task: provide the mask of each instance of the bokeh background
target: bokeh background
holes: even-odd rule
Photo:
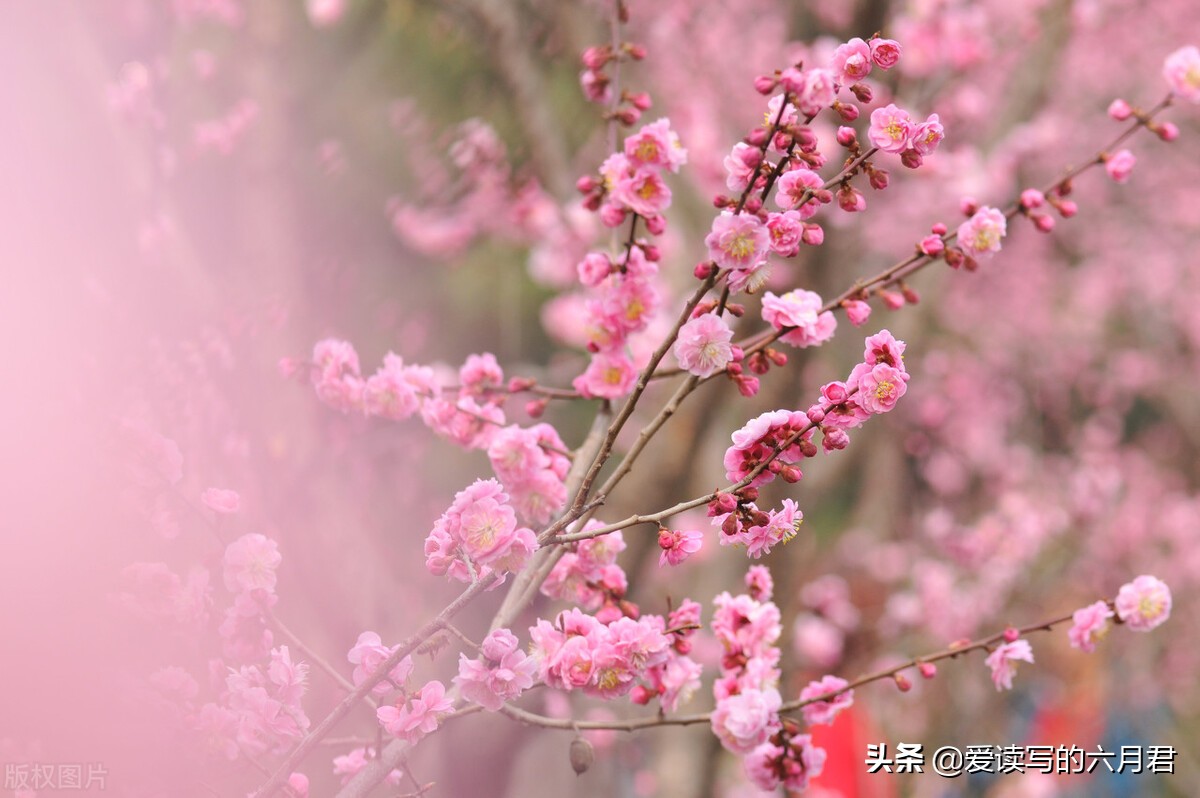
[[[311,649],[339,667],[361,630],[397,642],[456,593],[424,571],[421,542],[456,490],[489,471],[485,456],[449,447],[420,425],[337,415],[276,368],[329,334],[353,341],[367,367],[391,350],[417,362],[457,367],[470,352],[494,351],[509,373],[564,386],[584,368],[568,285],[578,256],[607,235],[579,207],[572,185],[607,153],[602,111],[580,93],[578,53],[609,36],[606,2],[122,0],[41,0],[0,10],[0,258],[4,275],[0,319],[9,354],[0,404],[4,498],[0,515],[0,763],[103,762],[113,795],[246,795],[277,760],[220,757],[153,691],[150,673],[180,665],[204,683],[223,667],[212,627],[139,613],[121,574],[133,562],[163,562],[180,575],[205,567],[219,592],[220,536],[264,531],[283,551],[277,614]],[[974,275],[934,267],[911,281],[923,300],[893,313],[878,308],[863,333],[886,327],[908,342],[909,391],[896,414],[871,422],[846,451],[811,463],[802,482],[767,495],[794,497],[805,512],[804,535],[767,557],[785,620],[785,694],[829,671],[848,676],[967,637],[1054,616],[1107,596],[1140,572],[1166,579],[1176,596],[1173,618],[1153,636],[1115,630],[1093,656],[1069,649],[1064,632],[1033,637],[1037,665],[1023,667],[1012,693],[996,694],[979,655],[951,664],[906,695],[885,684],[859,690],[856,706],[829,734],[830,769],[812,795],[1182,796],[1197,794],[1200,544],[1200,225],[1200,108],[1184,104],[1167,112],[1183,133],[1172,145],[1141,134],[1132,180],[1116,187],[1096,169],[1075,183],[1080,213],[1047,237],[1017,219],[1001,254]],[[957,224],[961,196],[997,204],[1087,158],[1119,129],[1103,112],[1115,96],[1146,108],[1165,94],[1161,60],[1200,33],[1200,7],[1190,1],[1022,0],[964,2],[630,0],[627,36],[649,50],[621,79],[655,100],[647,119],[668,115],[688,150],[663,247],[665,284],[682,292],[699,257],[729,147],[763,115],[752,77],[803,58],[822,60],[844,39],[882,31],[905,46],[901,67],[876,85],[911,109],[941,114],[948,140],[918,173],[894,166],[890,189],[868,195],[868,213],[830,221],[825,245],[775,269],[774,286],[810,288],[828,297],[906,255],[934,221]],[[412,757],[412,772],[441,796],[752,796],[737,766],[705,728],[597,735],[598,765],[578,779],[567,765],[569,736],[480,715],[451,725]],[[807,406],[821,383],[843,375],[859,359],[860,335],[847,325],[829,346],[798,352],[747,401],[722,380],[705,386],[661,434],[635,476],[603,510],[610,520],[702,493],[720,483],[729,433],[761,410]],[[1176,776],[865,777],[866,742],[1175,745]],[[748,561],[714,542],[684,568],[661,572],[651,531],[631,529],[622,562],[643,608],[738,589]],[[376,733],[365,706],[303,764],[315,796],[337,793],[332,761]],[[159,435],[182,453],[182,481],[166,492],[143,479]],[[571,447],[583,440],[595,403],[553,403],[546,413]],[[198,496],[209,486],[237,489],[244,509],[213,534]],[[314,723],[339,699],[336,687],[315,668],[305,706]],[[575,716],[629,715],[638,708],[577,701]],[[481,635],[495,606],[486,598],[460,624]],[[448,678],[452,652],[420,668]],[[688,709],[709,708],[703,689]]]

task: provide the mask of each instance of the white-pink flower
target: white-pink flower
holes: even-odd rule
[[[1033,663],[1034,659],[1030,644],[1026,640],[1020,639],[1000,645],[986,658],[985,662],[992,672],[992,678],[997,690],[1012,688],[1012,680],[1016,672],[1018,661]]]
[[[1000,210],[986,206],[979,209],[973,216],[958,227],[957,240],[960,247],[969,255],[977,259],[993,254],[1001,249],[1001,239],[1005,237],[1007,228],[1007,219]]]
[[[714,313],[705,313],[688,321],[680,330],[672,351],[681,367],[692,374],[702,378],[706,378],[725,368],[732,358],[733,352],[731,342],[733,332],[723,318]]]
[[[1200,102],[1200,49],[1193,45],[1183,47],[1173,52],[1166,58],[1163,69],[1163,75],[1173,93],[1182,98],[1195,102]]]
[[[768,737],[781,727],[778,712],[782,704],[780,694],[774,689],[761,690],[749,688],[739,693],[719,700],[711,718],[712,729],[725,748],[735,753],[746,754],[766,741]]]
[[[1142,575],[1121,587],[1115,602],[1116,612],[1121,621],[1133,631],[1150,631],[1165,622],[1169,617],[1172,605],[1172,597],[1168,586],[1160,580],[1150,575]]]
[[[807,725],[831,724],[839,713],[853,705],[853,690],[847,690],[848,681],[836,676],[828,675],[817,681],[810,682],[800,693],[800,700],[816,699],[837,692],[836,696],[801,707],[803,716]]]
[[[837,321],[832,312],[822,310],[823,302],[820,296],[814,292],[801,289],[796,289],[780,296],[766,291],[762,301],[762,318],[777,330],[790,329],[779,339],[786,343],[802,348],[819,345],[831,339],[836,330]]]
[[[1112,618],[1114,614],[1105,601],[1098,601],[1090,605],[1075,611],[1072,617],[1074,623],[1068,631],[1068,635],[1071,646],[1087,653],[1095,652],[1095,644],[1106,635],[1108,628],[1108,619]]]
[[[276,571],[282,559],[276,542],[262,534],[252,533],[244,535],[227,546],[224,556],[224,580],[227,589],[233,592],[247,592],[255,590],[262,590],[273,594],[276,583]]]
[[[537,661],[520,650],[517,638],[508,629],[497,629],[487,636],[481,646],[481,656],[471,660],[464,654],[460,654],[459,673],[455,680],[464,697],[492,711],[498,711],[504,702],[516,699],[525,690],[532,686],[538,666]]]
[[[384,646],[379,635],[374,632],[368,631],[360,634],[355,645],[347,654],[347,660],[356,666],[352,675],[353,685],[358,686],[376,673],[380,667],[398,647],[398,644],[390,647]],[[391,670],[385,679],[374,686],[371,691],[377,695],[383,695],[397,687],[401,687],[412,673],[414,665],[411,656],[404,656]]]

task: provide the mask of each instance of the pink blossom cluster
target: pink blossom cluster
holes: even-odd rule
[[[414,743],[437,729],[443,719],[454,712],[453,701],[447,697],[444,685],[439,681],[434,680],[425,684],[420,691],[398,700],[396,704],[379,707],[376,712],[377,720],[386,732],[410,743]]]
[[[438,435],[462,447],[486,449],[506,420],[502,405],[510,391],[501,368],[492,353],[470,354],[459,370],[459,384],[456,390],[445,389],[431,367],[405,364],[401,357],[390,352],[385,355],[383,364],[367,379],[362,378],[357,352],[349,342],[324,338],[315,345],[311,362],[304,364],[287,358],[279,366],[285,376],[299,375],[306,365],[316,394],[325,404],[344,413],[351,412],[393,420],[405,420],[419,411],[423,422]]]
[[[542,594],[554,599],[567,601],[597,615],[601,622],[607,623],[623,616],[636,613],[636,607],[625,600],[628,584],[627,576],[617,561],[617,556],[627,548],[622,533],[618,530],[609,534],[577,541],[573,548],[560,557],[540,588]],[[603,526],[593,519],[583,527],[583,531],[589,531]]]
[[[803,789],[824,767],[825,751],[812,745],[810,735],[800,734],[797,725],[780,717],[782,699],[778,691],[780,651],[775,645],[781,633],[779,609],[771,602],[773,587],[769,572],[763,566],[754,566],[747,573],[746,582],[751,593],[732,596],[726,592],[716,598],[712,629],[722,647],[721,675],[714,683],[714,693],[717,703],[710,720],[713,731],[726,749],[742,756],[745,774],[760,789],[773,790],[782,784],[793,790]]]
[[[577,265],[578,280],[588,290],[583,305],[586,346],[593,357],[585,371],[572,382],[583,396],[612,399],[626,395],[633,389],[637,367],[628,350],[631,336],[646,329],[662,304],[662,291],[658,285],[658,260],[660,256],[657,246],[635,235],[640,221],[650,235],[661,235],[667,226],[662,213],[670,204],[671,194],[663,175],[677,171],[686,161],[686,153],[666,118],[644,126],[625,139],[623,151],[613,154],[600,166],[599,177],[585,176],[578,181],[577,188],[585,195],[584,208],[598,212],[602,223],[612,228],[629,221],[631,234],[622,252],[617,257],[601,251],[590,251]]]
[[[258,533],[249,533],[227,545],[223,561],[225,587],[235,595],[218,630],[223,642],[226,656],[234,660],[251,661],[264,656],[271,643],[271,634],[265,622],[265,613],[277,603],[276,586],[276,572],[282,560],[276,541]]]
[[[805,723],[811,726],[832,724],[839,713],[853,705],[853,690],[848,689],[848,682],[844,679],[831,675],[826,675],[820,680],[811,682],[801,690],[800,697],[801,701],[815,701],[802,707],[802,712]]]
[[[460,653],[458,675],[454,681],[465,698],[478,704],[491,711],[498,711],[504,702],[514,700],[533,685],[538,668],[537,661],[520,650],[518,638],[510,631],[502,628],[492,631],[481,644],[479,657],[472,659]]]
[[[806,415],[819,425],[824,436],[823,446],[826,451],[843,448],[849,443],[845,430],[859,426],[872,415],[889,412],[906,392],[909,376],[903,361],[905,343],[894,338],[889,330],[883,330],[865,340],[864,361],[855,366],[846,381],[837,381],[824,385],[821,390],[821,401],[809,408]]]
[[[607,227],[617,227],[625,221],[628,214],[635,214],[645,220],[648,229],[657,234],[663,232],[666,223],[661,214],[670,206],[672,194],[664,179],[664,172],[676,173],[687,161],[687,151],[682,146],[677,133],[671,129],[669,120],[664,118],[646,125],[625,139],[623,151],[611,154],[599,168],[601,179],[587,195],[585,206],[598,208],[601,220]]]
[[[383,645],[381,638],[376,632],[367,631],[360,634],[355,644],[347,654],[347,660],[355,666],[352,675],[353,684],[357,687],[377,673],[385,661],[399,648],[399,644],[390,647]],[[396,689],[402,689],[414,668],[411,656],[405,656],[388,672],[386,678],[375,685],[371,692],[380,697]]]
[[[525,429],[515,425],[502,428],[493,434],[487,451],[493,470],[509,494],[520,515],[532,523],[546,524],[567,499],[565,480],[571,464],[565,454],[566,446],[555,429],[548,424],[542,423]]]
[[[304,712],[301,702],[307,688],[308,665],[294,662],[286,645],[270,651],[270,659],[265,668],[257,665],[230,669],[224,680],[224,688],[218,701],[204,704],[190,720],[191,725],[207,739],[210,746],[232,760],[241,755],[257,756],[285,750],[308,731],[310,722]]]
[[[893,104],[872,111],[868,133],[868,141],[883,152],[900,154],[905,165],[911,168],[920,167],[924,157],[933,154],[946,135],[938,114],[932,114],[923,122],[917,123],[909,113]]]
[[[683,703],[687,702],[699,687],[703,667],[688,656],[692,648],[692,639],[701,622],[701,605],[690,599],[684,599],[679,607],[669,613],[666,632],[672,642],[666,660],[647,668],[643,674],[644,683],[636,686],[631,693],[631,700],[638,704],[647,704],[657,696],[663,711],[673,712]]]
[[[665,632],[664,620],[659,616],[645,615],[636,620],[625,615],[607,624],[576,608],[560,613],[554,624],[542,618],[530,630],[533,654],[537,658],[540,679],[552,687],[565,691],[580,690],[591,696],[610,699],[629,694],[650,669],[665,663],[671,656],[671,639]]]
[[[538,546],[534,533],[528,527],[517,527],[516,514],[501,484],[493,479],[475,481],[472,485],[457,493],[451,506],[436,522],[425,542],[426,568],[436,576],[447,575],[462,582],[472,582],[493,572],[501,574],[519,571]]]

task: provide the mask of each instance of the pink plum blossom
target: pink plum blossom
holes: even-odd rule
[[[890,69],[898,63],[901,55],[901,47],[898,42],[890,39],[874,38],[870,40],[871,57],[875,64],[882,69]]]
[[[537,661],[520,650],[517,638],[508,629],[497,629],[489,634],[481,644],[481,656],[473,660],[460,653],[458,676],[454,680],[464,697],[491,711],[498,711],[504,702],[516,699],[525,690],[532,686],[537,669]]]
[[[997,690],[1012,688],[1012,681],[1017,669],[1016,662],[1021,661],[1034,663],[1033,653],[1030,645],[1026,640],[1019,639],[999,645],[986,659],[985,663],[991,670],[992,678]]]
[[[884,152],[899,153],[908,148],[914,127],[910,114],[892,103],[872,112],[868,134],[870,142]]]
[[[1115,615],[1106,601],[1098,601],[1073,613],[1073,624],[1068,631],[1069,640],[1072,647],[1077,648],[1087,653],[1095,652],[1095,644],[1105,636],[1109,628],[1108,620]]]
[[[1172,52],[1165,60],[1163,70],[1163,76],[1172,92],[1182,98],[1194,102],[1200,102],[1200,49],[1193,45],[1189,45]]]
[[[659,562],[659,567],[666,565],[676,566],[683,562],[686,558],[700,550],[703,543],[703,533],[698,530],[669,530],[665,528],[660,528],[658,541],[661,550]]]
[[[1104,162],[1105,171],[1112,180],[1117,183],[1123,183],[1128,180],[1136,163],[1136,158],[1130,150],[1123,149],[1108,156]]]
[[[715,313],[705,313],[690,320],[681,327],[672,351],[682,368],[695,376],[706,378],[724,369],[733,357],[731,342],[733,332],[723,318]]]
[[[352,675],[353,685],[358,686],[370,678],[398,647],[398,644],[390,647],[384,646],[379,635],[375,632],[367,631],[360,634],[355,644],[347,654],[347,660],[356,666]],[[377,695],[383,695],[398,687],[402,687],[412,672],[414,666],[411,656],[405,656],[394,666],[385,679],[374,686],[371,691]]]
[[[224,579],[226,588],[232,592],[248,593],[259,589],[273,594],[276,584],[276,571],[282,559],[275,541],[258,532],[244,535],[227,546],[224,556]]]
[[[615,353],[610,354],[601,352],[594,356],[583,374],[574,379],[573,387],[586,397],[615,399],[626,395],[632,390],[638,374],[631,361],[623,354]]]
[[[966,253],[977,259],[987,257],[1000,250],[1002,238],[1007,234],[1007,220],[1000,210],[986,206],[981,208],[969,219],[961,224],[957,231],[957,241]]]
[[[711,728],[726,749],[739,754],[746,754],[765,742],[780,726],[778,712],[783,702],[776,689],[759,690],[751,688],[718,701],[711,718]]]
[[[837,692],[835,697],[824,700],[820,700],[802,707],[802,713],[805,721],[808,725],[831,724],[841,711],[849,708],[853,703],[853,690],[845,690],[849,682],[837,676],[828,675],[817,681],[810,682],[800,693],[800,700],[805,701]]]
[[[736,215],[726,212],[717,216],[714,220],[711,231],[705,239],[709,256],[720,268],[748,270],[756,266],[766,254],[769,246],[769,234],[767,228],[755,216],[747,214]]]
[[[1163,623],[1169,618],[1172,606],[1172,597],[1168,586],[1160,580],[1150,575],[1142,575],[1121,587],[1115,602],[1116,612],[1122,623],[1135,631],[1150,631]]]
[[[846,79],[848,83],[858,82],[866,77],[872,69],[872,49],[862,38],[852,38],[847,42],[838,46],[834,51],[833,64],[833,69]]]
[[[441,682],[434,680],[424,685],[416,696],[400,705],[383,706],[377,709],[376,715],[379,723],[388,733],[412,743],[435,731],[444,717],[453,713],[453,703],[445,694],[445,687]]]
[[[836,331],[837,321],[832,312],[822,310],[823,302],[820,296],[814,292],[796,288],[780,297],[768,291],[764,294],[762,305],[762,317],[777,330],[789,329],[781,338],[783,342],[802,348],[819,345],[831,339]]]

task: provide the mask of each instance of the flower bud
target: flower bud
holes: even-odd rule
[[[842,120],[848,123],[857,120],[860,114],[859,109],[856,105],[835,101],[834,106],[834,110],[838,113]]]
[[[1030,217],[1038,230],[1044,233],[1050,233],[1055,227],[1056,221],[1054,217],[1048,214],[1035,214]]]
[[[656,214],[645,218],[647,229],[652,235],[660,235],[666,230],[666,219],[660,214]]]
[[[918,668],[923,678],[928,679],[934,678],[937,672],[937,666],[933,663],[927,662],[919,663]]]
[[[1026,209],[1034,209],[1043,205],[1045,201],[1045,195],[1039,190],[1031,188],[1023,191],[1020,196],[1020,206]]]
[[[549,400],[548,398],[542,398],[529,401],[525,406],[525,411],[528,416],[532,418],[540,418],[544,412]]]
[[[911,169],[918,169],[923,163],[923,157],[916,149],[908,149],[901,153],[901,161],[904,166]]]
[[[764,96],[769,95],[773,92],[778,84],[778,79],[773,76],[761,75],[754,78],[754,86],[756,91]]]
[[[852,127],[842,126],[837,129],[836,139],[839,144],[844,147],[849,147],[858,142],[856,132]]]
[[[1006,642],[1010,643],[1014,642],[1020,638],[1020,631],[1014,627],[1010,626],[1004,630],[1003,637]]]
[[[582,56],[582,62],[589,70],[598,70],[604,67],[612,57],[611,49],[607,46],[591,46],[584,50]]]
[[[937,235],[930,235],[923,239],[919,245],[919,250],[924,254],[931,257],[936,257],[942,254],[945,250],[945,244],[941,237]]]
[[[886,307],[892,310],[897,310],[901,308],[905,305],[905,298],[902,294],[892,291],[883,291],[880,295]]]
[[[1179,130],[1178,126],[1171,122],[1163,122],[1151,125],[1151,129],[1158,135],[1160,139],[1166,142],[1171,142],[1176,140],[1179,135]]]
[[[867,84],[861,83],[854,83],[849,88],[859,102],[866,104],[870,104],[873,98],[873,93],[871,89]]]
[[[1127,102],[1119,98],[1113,100],[1107,110],[1108,115],[1113,119],[1117,121],[1125,121],[1133,115],[1133,109]]]
[[[931,232],[936,235],[940,236],[944,236],[948,231],[948,227],[943,223],[938,222],[934,224],[931,228]]]
[[[577,775],[581,775],[589,769],[594,763],[595,756],[592,744],[580,735],[572,740],[569,750],[569,759],[572,768]]]
[[[907,692],[911,690],[912,685],[909,679],[902,674],[898,673],[893,676],[897,688],[902,692]]]
[[[599,186],[599,182],[593,175],[586,175],[579,178],[576,183],[576,188],[579,193],[583,194],[587,194]]]
[[[627,95],[628,101],[640,111],[648,110],[652,104],[649,93],[645,92],[640,92]]]

